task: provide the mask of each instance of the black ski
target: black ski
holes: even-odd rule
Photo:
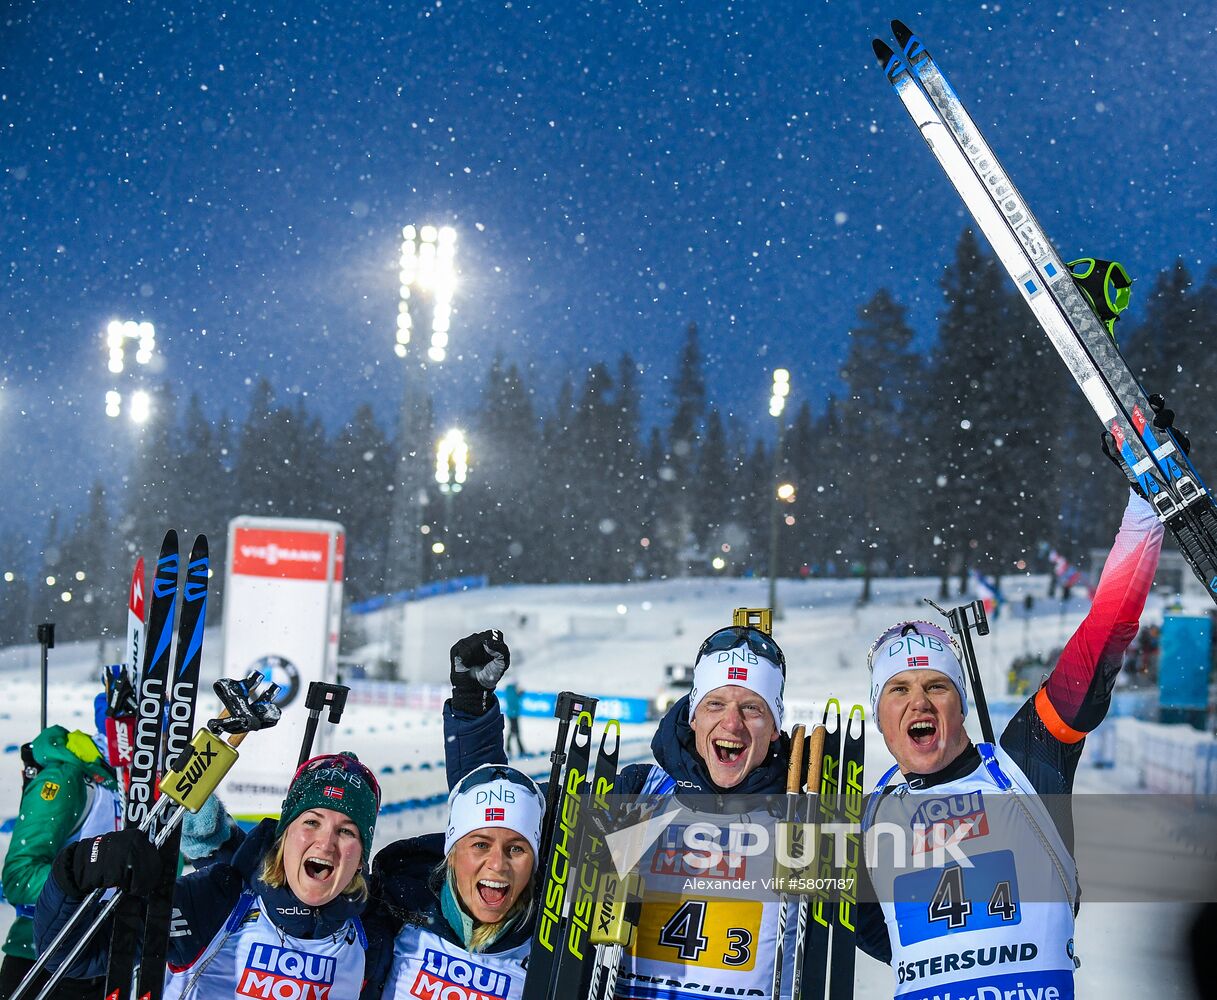
[[[162,770],[168,770],[189,748],[192,736],[198,687],[210,570],[208,541],[204,535],[198,535],[193,545],[184,582],[172,687],[168,693],[168,714]],[[148,901],[140,960],[137,993],[139,1000],[159,1000],[163,992],[167,950],[181,833],[180,825],[170,835],[161,849],[165,874],[162,883]]]
[[[540,868],[539,908],[522,996],[524,1000],[547,1000],[559,953],[565,942],[565,917],[568,911],[576,860],[575,854],[581,798],[587,785],[590,760],[591,731],[594,719],[593,713],[584,709],[575,719],[575,729],[564,771],[559,775],[559,789],[549,788],[549,796],[555,807],[546,814],[547,833],[542,842],[548,845],[548,851],[541,856]],[[560,747],[554,752],[559,754],[565,750]]]
[[[865,749],[864,745],[865,711],[861,705],[854,705],[843,725],[844,747],[839,775],[841,821],[849,825],[849,832],[845,835],[845,862],[836,872],[843,886],[837,894],[835,918],[832,935],[831,958],[828,986],[828,1000],[850,1000],[854,995],[856,932],[858,910],[857,893],[859,867],[863,864],[861,826],[865,801],[864,770]]]
[[[154,799],[176,606],[180,565],[177,534],[172,528],[164,536],[155,570],[152,599],[145,635],[143,665],[139,678],[139,703],[123,827],[138,827],[152,809]],[[138,950],[142,942],[145,913],[144,901],[128,893],[115,910],[108,952],[107,978],[104,996],[108,1000],[129,997],[132,990]]]
[[[612,792],[616,781],[620,743],[620,722],[614,719],[606,722],[597,756],[591,791],[582,809],[572,857],[577,867],[571,888],[572,893],[567,926],[553,972],[551,995],[555,997],[579,997],[586,996],[597,954],[590,940],[590,930],[601,866],[605,856],[605,845],[595,819],[607,820],[609,806],[607,796]],[[609,748],[610,733],[614,740]]]

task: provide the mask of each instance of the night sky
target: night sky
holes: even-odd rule
[[[1174,1],[1118,5],[933,2],[920,8],[839,3],[639,3],[221,4],[9,4],[0,24],[0,305],[6,361],[0,380],[0,461],[6,489],[0,527],[40,543],[52,504],[78,511],[94,479],[117,488],[131,448],[130,424],[104,418],[105,324],[114,317],[155,322],[164,378],[201,395],[210,414],[243,415],[251,379],[266,374],[281,392],[303,392],[333,428],[365,400],[393,427],[402,366],[392,353],[401,226],[408,222],[455,226],[459,275],[449,361],[431,375],[443,423],[466,418],[494,353],[536,367],[532,382],[555,394],[562,378],[628,348],[645,367],[646,417],[666,419],[667,385],[687,321],[700,324],[711,402],[766,430],[769,369],[781,363],[794,372],[794,404],[832,392],[857,307],[884,283],[908,306],[921,342],[928,344],[942,300],[938,285],[964,221],[964,209],[884,80],[869,44],[898,15],[922,34],[1062,253],[1118,257],[1134,275],[1151,275],[1180,256],[1200,274],[1217,262],[1213,219],[1217,42],[1208,23]]]

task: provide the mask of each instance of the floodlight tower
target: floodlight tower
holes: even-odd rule
[[[780,511],[782,502],[793,502],[794,490],[792,486],[780,483],[784,457],[783,453],[785,430],[785,423],[783,416],[786,400],[790,392],[790,372],[783,368],[774,369],[769,414],[778,421],[778,432],[775,448],[774,471],[774,495],[771,499],[768,604],[775,616],[780,617],[776,594],[776,583],[778,568],[778,536]]]
[[[399,264],[400,292],[394,353],[405,361],[400,441],[392,515],[388,590],[410,590],[423,583],[423,508],[426,504],[426,448],[431,436],[431,416],[424,386],[427,361],[435,365],[446,359],[456,275],[455,268],[456,231],[450,227],[406,225],[403,229]],[[429,341],[425,356],[410,350],[416,329],[426,329]]]

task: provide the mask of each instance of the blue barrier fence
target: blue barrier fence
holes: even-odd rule
[[[644,698],[627,698],[608,696],[601,696],[599,700],[596,713],[598,719],[616,719],[623,723],[642,723],[648,720],[650,702]],[[528,691],[520,695],[520,716],[553,718],[556,703],[557,693]]]
[[[486,588],[489,584],[488,577],[484,575],[460,577],[441,581],[435,581],[416,588],[408,589],[354,603],[349,606],[348,613],[362,615],[387,607],[443,595]]]

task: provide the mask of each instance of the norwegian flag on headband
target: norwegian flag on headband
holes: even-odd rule
[[[502,808],[486,808],[485,813],[485,822],[501,822],[505,821],[505,810]]]
[[[929,668],[930,662],[928,656],[911,656],[907,658],[907,664],[909,668]]]
[[[323,795],[328,798],[339,800],[341,800],[344,796],[345,789],[337,786],[326,786],[323,791]]]
[[[728,680],[747,680],[748,676],[748,668],[740,666],[728,667],[727,676]]]

